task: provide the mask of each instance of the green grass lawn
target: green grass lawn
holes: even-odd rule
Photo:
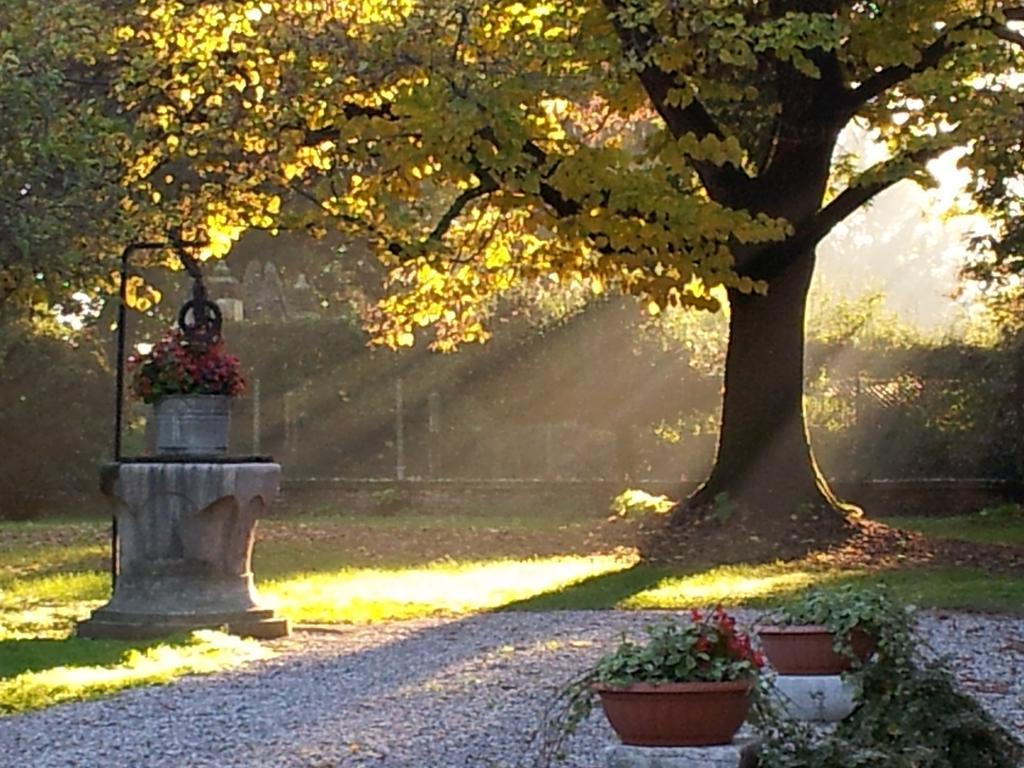
[[[895,526],[921,532],[929,536],[987,543],[997,543],[1024,546],[1024,509],[1017,505],[1006,505],[983,510],[975,515],[943,518],[911,517],[900,517],[886,518],[885,522]]]
[[[409,513],[370,520],[324,515],[262,521],[254,564],[262,596],[288,618],[301,623],[363,622],[497,610],[603,609],[662,609],[717,604],[771,607],[813,584],[886,583],[897,596],[918,606],[1020,613],[1024,608],[1024,577],[996,576],[972,570],[921,568],[870,572],[842,570],[802,562],[727,566],[698,570],[670,570],[637,563],[635,555],[625,551],[599,553],[585,544],[590,520],[552,516],[451,516],[434,519]],[[213,672],[272,654],[273,646],[209,631],[149,643],[86,640],[72,637],[74,622],[105,601],[109,591],[107,522],[66,520],[41,523],[0,523],[0,715],[106,694],[129,686],[164,682],[185,674]],[[903,521],[908,526],[933,535],[951,535],[983,541],[1022,541],[1024,522],[1010,512],[969,517]]]
[[[156,642],[133,642],[86,640],[72,637],[74,622],[108,599],[111,578],[106,570],[109,549],[108,526],[103,522],[61,520],[43,523],[0,523],[0,715],[44,707],[60,702],[95,697],[133,686],[166,682],[184,674],[209,672],[270,655],[270,650],[255,642],[212,631],[204,631]]]

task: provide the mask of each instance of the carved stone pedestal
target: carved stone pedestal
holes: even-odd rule
[[[79,637],[141,639],[201,628],[226,626],[233,633],[263,638],[281,637],[289,633],[288,622],[258,604],[250,566],[257,517],[268,508],[277,493],[281,471],[280,465],[268,462],[198,462],[153,460],[109,465],[103,469],[102,490],[115,503],[119,542],[119,571],[112,599],[77,626]]]
[[[760,742],[756,738],[739,736],[729,745],[702,747],[642,747],[622,745],[616,745],[606,750],[605,763],[606,768],[752,768],[756,766]]]

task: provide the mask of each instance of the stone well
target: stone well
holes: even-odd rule
[[[258,459],[226,460],[182,458],[123,461],[103,467],[101,489],[114,506],[119,544],[117,577],[111,600],[78,625],[77,632],[81,637],[137,639],[156,637],[200,628],[223,627],[236,634],[265,638],[288,635],[288,620],[276,617],[273,610],[260,605],[254,586],[251,561],[257,519],[273,503],[280,481],[281,465]]]

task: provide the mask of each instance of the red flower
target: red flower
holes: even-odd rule
[[[174,329],[158,342],[147,356],[130,360],[134,371],[133,392],[145,402],[152,402],[165,395],[185,394],[239,395],[244,389],[245,381],[241,374],[238,358],[226,353],[222,342],[206,345],[189,343],[179,329]]]

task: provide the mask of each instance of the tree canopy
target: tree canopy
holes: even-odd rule
[[[328,228],[368,237],[396,269],[397,292],[390,302],[392,340],[407,344],[415,324],[440,323],[442,340],[477,337],[487,299],[526,278],[555,275],[645,295],[655,304],[718,305],[708,289],[719,284],[743,292],[767,289],[772,267],[756,257],[770,241],[812,245],[844,217],[902,177],[930,183],[926,162],[951,147],[964,145],[974,201],[996,222],[995,247],[1015,248],[1021,150],[1021,36],[1014,23],[1024,10],[1000,2],[673,2],[650,0],[485,2],[304,0],[300,2],[194,2],[143,0],[116,27],[110,55],[121,64],[113,94],[143,132],[127,178],[137,206],[152,204],[211,234],[220,253],[246,227]],[[869,128],[890,147],[891,159],[861,172],[833,150],[837,133],[851,122]]]
[[[1021,8],[1001,2],[668,2],[664,0],[563,0],[523,2],[338,0],[190,2],[167,0],[89,4],[68,0],[31,13],[21,0],[4,5],[3,147],[5,287],[10,290],[15,260],[24,265],[61,248],[90,223],[133,214],[138,238],[180,223],[213,238],[213,251],[221,255],[246,227],[334,229],[369,238],[394,268],[397,290],[387,308],[392,342],[408,343],[415,324],[438,323],[442,341],[479,338],[487,300],[524,279],[555,275],[645,295],[656,305],[683,304],[717,308],[709,289],[720,284],[743,292],[766,289],[764,270],[751,263],[760,243],[787,240],[814,243],[842,218],[901,177],[930,183],[925,163],[953,145],[966,147],[974,201],[996,224],[985,242],[1004,261],[1019,258],[1020,90]],[[835,132],[855,121],[889,145],[892,159],[859,173],[833,149]],[[806,175],[826,173],[830,202],[798,211],[791,190]],[[65,268],[91,260],[80,250]]]
[[[434,326],[437,348],[487,337],[486,318],[495,297],[533,280],[574,281],[596,292],[617,289],[643,297],[652,311],[679,304],[717,310],[723,288],[731,310],[719,459],[702,500],[727,492],[773,509],[778,521],[820,499],[835,507],[808,450],[802,403],[804,310],[817,244],[834,226],[901,178],[932,184],[927,162],[957,146],[970,176],[970,203],[993,223],[984,243],[999,259],[1020,259],[1024,7],[1011,0],[449,0],[120,0],[99,5],[110,23],[96,30],[96,70],[104,74],[106,111],[130,127],[117,157],[122,175],[119,214],[134,222],[137,237],[162,236],[169,225],[210,242],[209,254],[222,256],[245,229],[328,231],[366,238],[390,269],[391,290],[370,319],[380,337],[398,346],[414,343],[419,327]],[[841,131],[855,124],[888,146],[888,158],[863,170],[837,147]],[[53,7],[76,19],[82,0],[64,0]]]

